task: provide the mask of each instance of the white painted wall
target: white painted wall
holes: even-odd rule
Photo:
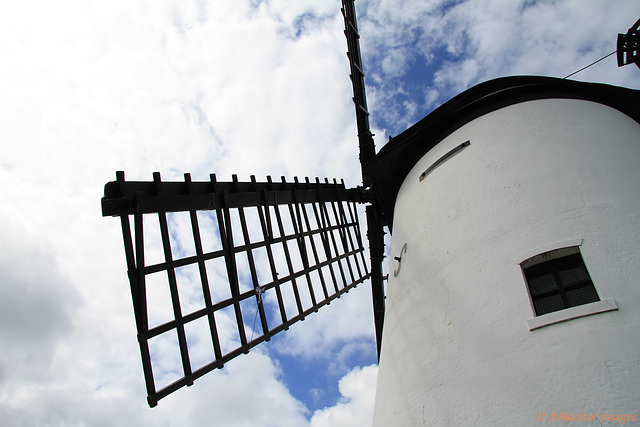
[[[407,243],[398,278],[393,275],[399,263],[391,259],[386,312],[374,418],[374,426],[452,425],[541,425],[539,413],[596,414],[637,414],[640,423],[640,125],[625,115],[601,104],[581,100],[547,99],[516,104],[482,116],[454,132],[423,157],[406,178],[396,200],[391,255],[396,257]],[[580,248],[601,300],[612,299],[619,309],[530,330],[527,321],[534,316],[519,263],[525,258],[569,242],[581,242]],[[437,168],[420,183],[418,176],[441,156],[468,139],[472,144]],[[582,425],[612,425],[616,422],[578,422]]]

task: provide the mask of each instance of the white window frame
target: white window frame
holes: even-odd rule
[[[538,316],[535,316],[535,311],[528,284],[523,270],[527,265],[523,266],[522,264],[534,257],[549,252],[565,248],[578,247],[579,251],[582,244],[582,239],[573,239],[569,240],[560,241],[538,247],[518,257],[515,261],[520,269],[524,282],[524,286],[531,305],[531,309],[534,316],[527,320],[528,329],[531,331],[550,325],[570,320],[595,314],[618,310],[616,302],[612,299],[602,299],[598,301],[564,309]]]

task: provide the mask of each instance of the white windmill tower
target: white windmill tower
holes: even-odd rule
[[[369,167],[374,187],[387,216],[392,219],[392,255],[373,425],[538,425],[542,421],[578,421],[590,426],[637,421],[640,397],[640,92],[619,87],[540,77],[508,77],[482,83],[453,98],[383,147]],[[636,30],[634,42],[624,41],[627,58],[619,63],[639,62]]]

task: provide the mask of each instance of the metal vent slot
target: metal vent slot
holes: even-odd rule
[[[448,160],[463,149],[470,145],[470,141],[466,141],[461,144],[450,151],[441,157],[429,167],[420,175],[419,180],[420,182],[424,180],[429,174],[443,163]]]

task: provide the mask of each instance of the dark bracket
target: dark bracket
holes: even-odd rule
[[[106,184],[102,204],[103,216],[119,216],[121,220],[127,265],[149,405],[153,407],[162,398],[236,357],[319,309],[369,278],[356,206],[371,196],[361,189],[345,189],[344,183],[315,181],[273,182],[269,176],[267,182],[239,182],[234,175],[232,182],[218,182],[213,174],[208,182],[192,182],[189,174],[185,174],[185,182],[162,182],[159,173],[155,173],[153,182],[125,182],[124,172],[118,172],[116,181]],[[155,237],[162,249],[162,261],[151,264],[145,263],[145,256],[154,249],[144,240]],[[203,243],[203,233],[213,238],[215,245],[206,248]],[[158,309],[164,302],[165,310]]]
[[[628,31],[626,34],[618,34],[617,43],[617,62],[619,67],[629,64],[634,63],[640,68],[640,18]]]

